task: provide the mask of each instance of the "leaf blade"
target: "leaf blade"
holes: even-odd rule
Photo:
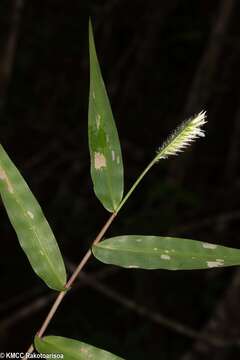
[[[36,348],[38,352],[46,354],[59,353],[64,355],[64,359],[71,360],[119,360],[123,359],[110,353],[110,352],[100,349],[88,344],[73,339],[56,336],[47,336],[42,339],[36,336],[34,342]]]
[[[89,43],[90,65],[90,83],[89,100],[88,123],[88,129],[89,145],[91,164],[91,175],[94,187],[94,191],[96,195],[106,209],[111,212],[115,211],[122,200],[123,194],[123,167],[121,149],[117,131],[106,89],[103,80],[96,52],[91,22],[89,22]]]
[[[43,214],[42,210],[27,184],[18,170],[10,159],[0,144],[0,191],[1,197],[11,223],[17,235],[20,244],[36,274],[51,288],[57,290],[63,290],[66,280],[66,272],[62,257],[56,241],[51,229]]]
[[[156,269],[178,270],[205,269],[216,267],[220,267],[240,265],[240,250],[203,242],[188,239],[154,236],[128,235],[107,239],[93,246],[92,250],[95,257],[102,262],[127,268]]]

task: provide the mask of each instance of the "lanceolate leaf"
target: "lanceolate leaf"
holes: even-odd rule
[[[12,225],[16,232],[21,246],[26,254],[31,264],[33,269],[36,273],[51,289],[62,290],[66,281],[66,272],[62,257],[56,241],[49,225],[45,218],[39,205],[23,178],[6,153],[0,144],[0,191],[2,199]]]
[[[123,195],[123,168],[121,150],[118,135],[104,83],[103,81],[94,43],[93,33],[91,23],[89,23],[89,41],[90,63],[90,83],[88,125],[89,141],[89,145],[91,161],[91,174],[95,193],[98,198],[106,209],[111,212],[117,209]]]
[[[127,268],[156,269],[181,270],[200,269],[237,265],[240,265],[240,250],[203,242],[179,238],[175,238],[155,236],[129,235],[110,238],[101,242],[97,245],[93,246],[93,253],[95,257],[104,263],[117,265]]]
[[[114,355],[109,352],[103,350],[82,342],[75,340],[67,338],[56,336],[48,336],[41,339],[35,336],[35,347],[39,353],[48,354],[63,354],[65,360],[119,360],[123,359]]]

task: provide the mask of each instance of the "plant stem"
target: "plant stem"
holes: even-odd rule
[[[46,330],[49,324],[67,292],[71,287],[74,282],[79,275],[81,271],[88,261],[91,256],[91,249],[89,249],[69,279],[65,286],[65,290],[61,291],[58,295],[50,310],[37,334],[37,336],[41,338]],[[108,220],[103,227],[93,242],[93,245],[97,244],[102,238],[107,230],[122,207],[128,199],[137,186],[143,178],[155,163],[156,163],[158,154],[149,164],[144,170],[135,182],[123,199],[118,207],[114,213],[112,213]],[[27,353],[31,353],[35,350],[32,344],[27,351]],[[26,356],[22,359],[26,360]]]
[[[156,162],[157,155],[149,164],[144,170],[138,178],[134,183],[119,205],[115,212],[118,213],[119,211],[128,199],[137,186],[147,173],[152,167]]]
[[[37,336],[41,338],[46,330],[49,324],[58,308],[67,292],[67,290],[69,290],[81,271],[88,261],[91,256],[91,250],[89,249],[69,279],[65,286],[65,290],[61,291],[58,295],[48,314],[38,332],[37,331]],[[115,212],[111,214],[111,215],[93,242],[93,245],[98,243],[102,238],[109,227],[118,213]],[[32,344],[27,351],[27,353],[31,353],[35,350]],[[25,357],[22,359],[26,359],[26,355]]]

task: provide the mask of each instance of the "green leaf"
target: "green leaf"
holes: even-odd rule
[[[16,232],[18,239],[23,250],[27,256],[35,273],[52,289],[63,290],[66,280],[66,273],[65,268],[61,254],[54,236],[48,223],[45,218],[41,209],[37,201],[31,192],[28,186],[19,172],[6,153],[0,144],[0,193],[11,223]]]
[[[89,102],[88,125],[89,146],[91,162],[91,175],[96,195],[106,209],[111,212],[115,211],[122,200],[123,192],[123,165],[120,144],[108,97],[102,77],[94,43],[93,33],[91,23],[89,21],[89,41],[90,63],[90,85]]]
[[[48,354],[63,354],[65,360],[119,360],[123,359],[112,354],[111,353],[82,342],[72,339],[56,336],[47,336],[42,339],[35,337],[34,343],[36,348],[39,353]]]
[[[95,257],[104,263],[117,265],[122,267],[129,268],[156,269],[181,270],[202,269],[238,265],[240,265],[240,250],[203,242],[192,240],[177,238],[154,236],[129,235],[110,238],[101,242],[97,245],[94,245],[92,250]]]

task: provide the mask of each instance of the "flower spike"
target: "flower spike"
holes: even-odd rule
[[[202,110],[199,114],[189,119],[176,128],[175,130],[163,144],[158,151],[155,160],[157,161],[161,159],[165,159],[172,155],[176,155],[183,151],[183,150],[199,137],[205,137],[204,131],[200,128],[206,123],[206,112]]]

